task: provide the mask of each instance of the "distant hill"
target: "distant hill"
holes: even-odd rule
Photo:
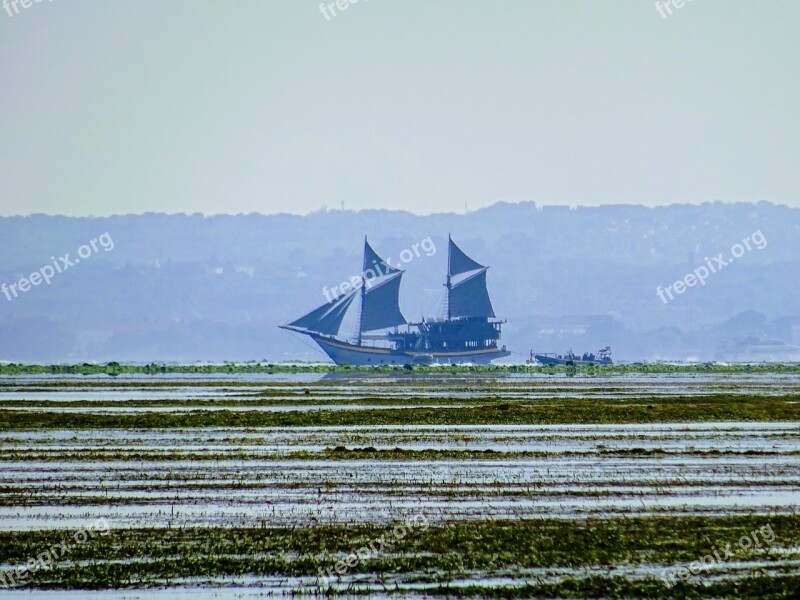
[[[432,256],[421,255],[408,262],[401,303],[407,319],[439,313],[446,262],[446,241],[448,232],[475,259],[490,266],[489,285],[496,313],[507,320],[505,342],[521,361],[532,348],[540,351],[593,350],[610,343],[618,359],[669,359],[733,357],[741,340],[763,338],[796,345],[800,342],[800,309],[796,300],[800,282],[800,210],[764,202],[731,204],[713,203],[652,208],[623,205],[577,208],[501,203],[472,213],[418,216],[402,211],[325,211],[303,216],[257,214],[221,216],[147,214],[85,219],[40,215],[0,218],[0,281],[8,286],[69,252],[74,260],[79,247],[107,232],[114,250],[83,250],[88,258],[10,300],[0,294],[0,359],[16,361],[150,360],[318,360],[323,356],[306,341],[275,327],[324,302],[323,287],[331,288],[359,273],[362,237],[366,234],[377,251],[397,262],[401,251],[430,236],[438,251]],[[753,245],[730,264],[666,303],[655,293],[722,253],[729,258],[732,246],[759,231],[767,244],[760,250]]]

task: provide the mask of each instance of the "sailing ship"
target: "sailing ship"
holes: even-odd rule
[[[400,288],[404,270],[390,264],[378,255],[365,238],[361,285],[315,309],[281,328],[309,336],[335,363],[363,366],[443,363],[447,364],[462,363],[484,364],[511,355],[504,346],[498,347],[503,321],[497,319],[488,294],[486,276],[488,267],[477,263],[465,253],[448,237],[448,269],[446,279],[445,317],[412,323],[407,321],[399,307]],[[343,321],[351,308],[358,306],[355,337],[348,339],[339,335]]]

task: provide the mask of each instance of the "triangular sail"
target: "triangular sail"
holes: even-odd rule
[[[402,270],[391,266],[388,262],[383,259],[376,253],[365,239],[364,251],[363,272],[364,279],[373,280],[389,274],[402,272]]]
[[[348,308],[356,296],[355,290],[348,294],[333,300],[323,305],[300,318],[289,324],[289,326],[327,335],[335,335],[337,334]]]
[[[483,317],[494,318],[495,314],[488,293],[486,279],[487,268],[483,267],[473,274],[466,277],[458,283],[452,284],[449,293],[449,312],[451,318],[460,317]]]
[[[361,313],[361,331],[371,331],[408,323],[399,308],[399,292],[403,271],[397,273],[387,277],[366,289],[363,298]]]
[[[447,308],[448,318],[469,317],[479,317],[494,318],[495,316],[486,285],[486,275],[487,267],[478,263],[464,253],[450,238],[449,241],[447,289],[448,287]]]
[[[456,276],[460,274],[479,269],[486,268],[469,257],[450,239],[449,244],[448,276]]]

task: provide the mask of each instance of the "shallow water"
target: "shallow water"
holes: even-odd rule
[[[312,525],[322,523],[389,523],[421,510],[432,523],[472,520],[553,517],[573,520],[614,518],[625,515],[678,515],[795,514],[800,504],[800,422],[711,422],[658,424],[297,427],[0,431],[0,531],[74,530],[104,516],[114,528],[222,526]],[[591,398],[600,402],[649,395],[783,395],[800,393],[800,382],[795,375],[749,374],[636,375],[567,378],[562,375],[441,376],[424,379],[407,376],[260,375],[73,377],[0,377],[0,401],[11,400],[1,410],[127,414],[197,410],[391,410],[405,407],[402,398],[428,399],[427,405],[450,411],[480,400],[532,401]],[[295,591],[308,595],[317,590],[314,578],[236,577],[209,581],[177,580],[169,588],[126,592],[6,592],[3,597],[50,598],[252,598]],[[594,569],[544,569],[521,573],[466,573],[453,587],[472,584],[508,586],[596,574]],[[800,558],[794,549],[785,549],[781,561],[724,564],[713,576],[735,578],[761,570],[796,568]],[[414,458],[364,458],[330,451],[338,447],[453,452],[447,459],[424,453]],[[666,566],[646,564],[599,569],[600,573],[639,579]],[[369,589],[371,598],[384,593],[381,585],[352,574],[336,584],[343,590],[350,585]],[[430,584],[409,582],[413,574],[402,574],[396,598],[410,597]],[[115,401],[111,407],[72,406],[78,400]],[[118,384],[154,381],[169,382],[167,387],[125,387]],[[243,399],[285,404],[241,407],[230,402]],[[478,456],[461,452],[536,453],[536,455]],[[36,399],[64,403],[44,409],[25,404]],[[135,406],[142,400],[169,400],[170,406]],[[197,405],[192,400],[214,398],[214,406]],[[57,387],[64,381],[81,383],[81,387]],[[290,454],[302,451],[310,454],[302,459]],[[371,399],[389,400],[390,404],[373,404]]]

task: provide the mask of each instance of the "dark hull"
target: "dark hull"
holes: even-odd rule
[[[488,364],[493,360],[509,356],[511,352],[495,348],[455,352],[427,352],[401,351],[353,344],[332,338],[309,334],[322,349],[337,365],[342,364],[361,366],[417,364],[427,362],[450,364],[465,363]]]
[[[536,354],[534,357],[536,361],[543,365],[550,366],[573,365],[578,366],[601,365],[610,365],[614,363],[610,358],[589,360],[558,358],[551,356]]]

